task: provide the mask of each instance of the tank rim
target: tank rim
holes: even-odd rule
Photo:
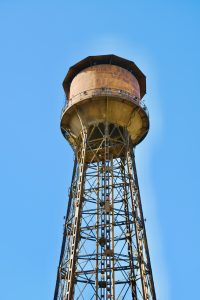
[[[133,102],[124,98],[113,96],[117,101],[125,102],[130,105],[133,104],[142,110],[142,112],[146,118],[147,122],[147,129],[144,135],[139,139],[138,139],[137,143],[133,143],[133,147],[135,147],[143,141],[146,137],[149,131],[150,127],[150,121],[148,111],[146,110],[146,106],[144,107],[135,102]],[[68,140],[65,135],[64,129],[62,125],[65,114],[69,113],[70,111],[74,109],[80,105],[84,105],[84,103],[92,101],[95,101],[91,98],[87,98],[79,102],[75,103],[70,106],[65,106],[62,112],[60,122],[60,129],[64,137]],[[72,147],[74,146],[70,143]],[[99,98],[101,98],[100,96]],[[115,125],[117,125],[116,123]]]

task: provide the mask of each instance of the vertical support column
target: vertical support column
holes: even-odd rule
[[[145,270],[143,252],[143,247],[142,242],[140,238],[140,233],[139,231],[140,225],[138,222],[139,218],[137,208],[138,210],[138,205],[136,197],[135,198],[136,192],[136,187],[134,183],[133,174],[132,163],[130,151],[130,147],[127,152],[128,171],[129,175],[129,179],[131,194],[132,205],[133,215],[135,223],[135,231],[137,247],[139,264],[140,268],[141,281],[142,285],[143,296],[144,300],[148,300],[149,298],[148,290],[148,286],[145,275]]]
[[[136,282],[134,260],[133,248],[132,235],[130,224],[130,220],[129,213],[130,215],[128,204],[128,195],[126,179],[125,164],[125,159],[121,159],[121,172],[123,180],[123,198],[125,215],[126,225],[126,236],[128,247],[128,251],[130,270],[130,281],[131,285],[132,297],[133,300],[137,300],[137,295]]]
[[[61,248],[61,252],[59,262],[59,266],[58,266],[56,283],[54,295],[54,300],[56,300],[58,299],[59,287],[60,284],[62,279],[62,274],[61,265],[64,258],[64,254],[66,245],[67,227],[67,223],[69,218],[73,195],[73,189],[76,172],[77,164],[77,158],[75,158],[74,163],[72,178],[71,183],[69,197],[68,206],[66,215],[65,219],[65,223],[64,227],[62,244]]]
[[[131,153],[133,151],[130,144],[127,149],[127,158],[129,178],[130,190],[131,190],[132,210],[134,219],[135,227],[135,231],[139,263],[141,280],[143,295],[143,300],[147,300],[151,299],[156,300],[155,292],[152,288],[152,281],[153,279],[149,271],[150,262],[148,254],[144,245],[147,245],[147,241],[145,231],[143,213],[142,215],[141,199],[139,198],[138,187],[135,182],[133,166],[134,165]],[[148,282],[150,278],[151,283]]]
[[[104,299],[113,299],[114,286],[113,285],[113,270],[112,266],[113,262],[114,249],[112,247],[112,222],[111,216],[112,212],[111,199],[112,195],[111,176],[112,170],[110,162],[111,162],[111,159],[109,151],[110,144],[109,133],[109,126],[108,122],[106,122],[105,127],[105,143],[104,147],[105,155],[104,153],[105,159],[104,183],[105,203],[105,225],[106,231],[105,229],[106,245],[105,253],[106,263],[105,269],[106,277],[106,298]]]
[[[104,179],[105,173],[105,164],[104,159],[101,163],[100,172],[100,176],[101,180],[100,182],[101,192],[99,196],[100,196],[100,238],[98,242],[99,242],[101,247],[100,256],[101,256],[100,261],[100,267],[101,273],[99,283],[100,295],[100,299],[105,300],[105,290],[106,286],[105,273],[105,250],[106,240],[105,233],[106,229],[105,218],[105,208],[104,210],[105,202],[105,177]]]
[[[96,279],[95,286],[96,284],[95,295],[95,299],[98,300],[99,298],[98,294],[99,290],[99,285],[98,281],[99,275],[99,211],[100,193],[99,188],[100,184],[100,180],[99,176],[100,172],[99,165],[99,160],[97,163],[97,183],[96,192],[97,196],[96,207]]]
[[[72,234],[72,238],[70,248],[70,254],[68,266],[67,283],[66,293],[64,299],[65,300],[72,300],[73,298],[74,293],[75,275],[76,257],[76,253],[78,245],[80,230],[79,231],[80,225],[80,221],[82,205],[83,199],[82,200],[83,190],[84,176],[85,166],[86,144],[87,137],[87,133],[85,128],[84,127],[81,134],[82,136],[82,145],[81,152],[79,160],[80,160],[79,165],[79,175],[77,185],[77,195],[75,205],[75,211],[73,227]]]
[[[100,173],[101,181],[101,191],[100,198],[101,196],[100,205],[100,220],[101,236],[99,241],[101,246],[101,262],[100,266],[101,270],[101,279],[99,283],[100,293],[100,299],[105,300],[115,299],[115,288],[114,265],[114,202],[113,179],[113,157],[109,150],[110,146],[110,141],[109,124],[106,122],[104,127],[103,144],[102,150],[104,151],[101,163]]]
[[[144,219],[142,207],[141,197],[140,195],[139,184],[137,174],[135,159],[135,156],[133,152],[132,152],[133,170],[135,182],[135,184],[137,188],[138,203],[138,207],[140,212],[140,216],[143,226],[144,245],[146,253],[148,265],[149,276],[150,286],[152,297],[153,300],[156,300],[156,296],[154,283],[152,271],[150,257],[148,245],[146,231]]]
[[[112,237],[112,249],[113,253],[112,258],[112,300],[115,300],[115,274],[114,270],[115,266],[114,249],[114,238],[115,234],[114,229],[114,221],[115,223],[114,216],[114,196],[115,198],[114,189],[114,185],[113,168],[114,168],[113,163],[113,157],[112,155],[111,162],[111,178],[110,182],[111,190],[111,219]]]

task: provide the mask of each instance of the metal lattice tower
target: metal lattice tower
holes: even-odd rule
[[[149,117],[145,106],[140,102],[146,91],[146,78],[134,63],[113,55],[88,57],[70,68],[63,84],[68,101],[62,112],[61,125],[62,132],[73,148],[75,155],[75,159],[66,217],[59,265],[58,269],[54,300],[86,299],[105,300],[115,299],[156,300],[154,285],[139,189],[134,154],[134,148],[147,134],[149,127]]]

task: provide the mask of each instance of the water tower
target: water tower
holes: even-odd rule
[[[154,285],[151,266],[137,175],[134,154],[134,149],[147,135],[149,128],[149,119],[146,107],[140,102],[146,91],[146,77],[133,62],[114,55],[89,56],[71,67],[64,80],[63,85],[67,100],[62,112],[61,123],[61,131],[72,147],[75,154],[75,159],[66,217],[55,291],[54,300],[70,300],[74,299],[99,300],[131,299],[156,300]]]

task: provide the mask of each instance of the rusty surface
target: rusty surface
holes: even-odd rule
[[[135,76],[131,73],[125,69],[118,66],[112,65],[106,65],[102,65],[92,66],[83,70],[78,74],[75,77],[72,81],[70,86],[69,97],[69,101],[73,101],[73,98],[81,93],[86,92],[91,90],[107,88],[126,92],[133,96],[134,96],[140,99],[140,87],[138,82]]]

